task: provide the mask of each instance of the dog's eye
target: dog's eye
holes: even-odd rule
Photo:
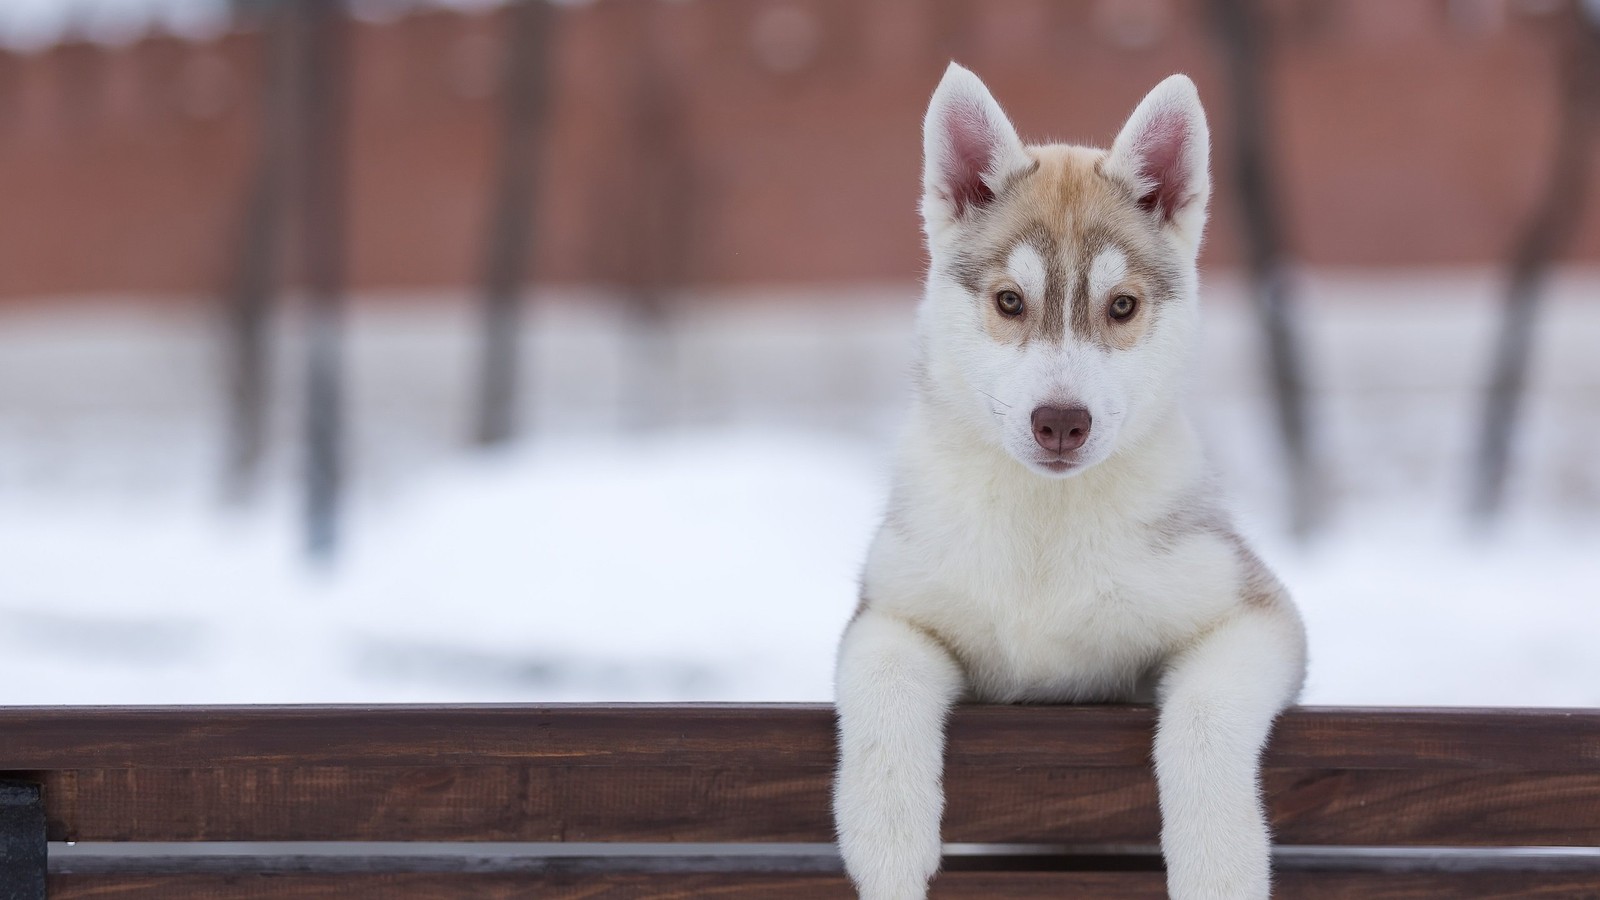
[[[1110,317],[1115,320],[1122,321],[1131,318],[1138,308],[1138,301],[1134,297],[1125,294],[1116,296],[1112,301],[1108,310]]]
[[[1010,290],[1004,290],[997,293],[995,299],[997,307],[1002,314],[1013,317],[1022,314],[1024,307],[1024,301],[1018,292]]]

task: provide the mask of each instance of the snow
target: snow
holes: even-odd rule
[[[11,505],[1,513],[0,610],[18,640],[0,663],[0,703],[415,701],[685,699],[799,700],[826,698],[833,642],[855,605],[854,580],[883,495],[877,464],[858,448],[802,435],[755,435],[734,433],[614,442],[569,442],[460,466],[400,500],[362,508],[351,525],[352,554],[331,572],[308,571],[270,512],[219,524],[214,510],[135,503],[121,508],[45,503]]]
[[[204,504],[19,502],[0,510],[0,611],[13,638],[0,662],[0,703],[396,702],[828,699],[833,645],[855,605],[855,577],[884,499],[883,447],[871,441],[743,430],[618,439],[570,439],[452,465],[406,496],[362,505],[350,525],[352,552],[332,571],[308,570],[282,528],[282,508],[229,519]],[[1331,704],[1600,705],[1600,615],[1596,615],[1596,533],[1529,529],[1490,546],[1464,541],[1451,526],[1407,518],[1347,529],[1305,548],[1271,537],[1262,545],[1303,606],[1312,639],[1313,667],[1305,701]]]
[[[1571,531],[1535,527],[1495,542],[1463,536],[1454,522],[1426,524],[1404,518],[1345,532],[1304,550],[1269,544],[1268,554],[1301,606],[1312,643],[1306,703],[1340,704],[1600,707],[1600,531],[1588,524]]]

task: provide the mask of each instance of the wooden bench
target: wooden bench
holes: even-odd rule
[[[852,896],[832,849],[829,804],[834,718],[825,706],[445,706],[441,707],[0,708],[0,899],[38,898],[339,897],[827,898]],[[1295,898],[1600,897],[1600,711],[1296,709],[1282,717],[1266,757],[1264,779],[1279,842],[1277,896]],[[1153,711],[1134,707],[963,707],[952,719],[948,757],[947,864],[933,891],[937,898],[1162,897],[1156,798],[1148,763]]]

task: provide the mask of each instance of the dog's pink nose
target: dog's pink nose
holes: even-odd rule
[[[1043,448],[1059,455],[1078,449],[1086,442],[1090,431],[1092,419],[1088,410],[1082,407],[1063,408],[1050,406],[1035,408],[1031,417],[1033,434],[1038,444]]]

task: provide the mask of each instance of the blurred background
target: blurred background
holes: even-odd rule
[[[1243,523],[1305,608],[1313,654],[1308,703],[1600,705],[1600,144],[1600,3],[1556,0],[638,0],[6,0],[0,13],[0,703],[827,699],[835,639],[855,605],[855,579],[886,494],[887,459],[908,398],[912,317],[924,260],[917,216],[921,115],[948,60],[976,69],[1029,140],[1108,144],[1144,92],[1175,70],[1195,77],[1213,124],[1216,195],[1203,265],[1206,331],[1192,407]]]

